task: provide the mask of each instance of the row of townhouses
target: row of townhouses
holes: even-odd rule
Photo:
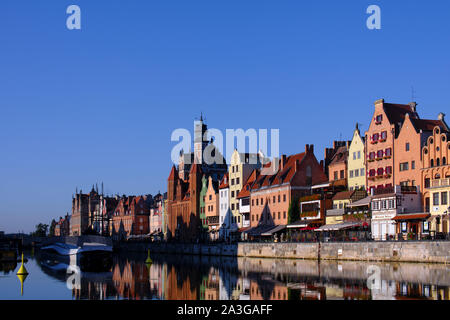
[[[159,193],[154,196],[150,195],[134,196],[106,196],[93,186],[91,191],[87,194],[77,190],[72,200],[72,213],[60,218],[56,221],[54,235],[57,236],[75,236],[87,234],[93,234],[109,236],[116,240],[128,239],[134,236],[147,236],[151,235],[156,236],[164,234],[166,226],[164,213],[165,207],[166,196]]]
[[[450,153],[450,129],[444,119],[445,115],[441,112],[435,120],[419,118],[416,103],[404,104],[390,104],[381,99],[376,101],[368,130],[363,134],[356,124],[350,141],[333,141],[332,146],[325,149],[323,161],[316,160],[313,145],[306,145],[302,152],[273,159],[268,163],[263,154],[240,153],[235,149],[228,164],[224,162],[209,164],[202,157],[206,148],[210,147],[217,152],[212,141],[203,141],[207,127],[202,118],[194,123],[194,152],[181,152],[178,165],[172,167],[168,178],[167,193],[167,222],[166,237],[182,241],[263,239],[280,240],[293,236],[302,241],[319,234],[328,237],[368,237],[376,240],[399,239],[420,239],[449,233],[449,214],[450,168],[448,161]]]

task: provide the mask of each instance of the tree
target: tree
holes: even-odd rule
[[[36,224],[36,229],[32,234],[32,236],[37,237],[45,237],[47,234],[47,232],[49,225],[40,223],[37,226]]]
[[[54,219],[52,219],[49,230],[49,236],[51,237],[55,236],[55,232],[56,222]]]
[[[290,203],[288,211],[288,224],[294,223],[300,219],[300,214],[299,203],[298,198],[295,197]]]

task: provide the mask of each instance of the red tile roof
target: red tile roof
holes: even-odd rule
[[[284,167],[282,164],[283,159],[279,161],[279,170],[273,175],[260,175],[252,186],[252,190],[258,189],[262,187],[268,187],[272,186],[279,185],[290,182],[296,172],[296,165],[300,164],[307,152],[303,152],[295,155],[289,156],[285,161]]]
[[[355,191],[341,191],[343,192],[338,192],[332,199],[333,201],[338,200],[346,200],[351,198],[351,197]]]
[[[228,188],[229,186],[229,177],[227,172],[223,177],[219,186],[219,190],[220,189]]]
[[[173,165],[169,176],[168,179],[169,180],[174,180],[176,176],[177,177],[178,176],[177,171],[175,167],[175,165]]]
[[[425,219],[429,217],[431,215],[428,213],[419,213],[417,214],[401,214],[394,217],[393,220],[410,220]]]
[[[237,197],[238,199],[240,198],[249,197],[252,184],[253,184],[257,177],[259,173],[259,171],[258,169],[254,169],[249,177],[243,187],[240,191]]]

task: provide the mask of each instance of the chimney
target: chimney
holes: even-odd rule
[[[441,112],[440,112],[438,116],[438,120],[443,121],[445,120],[445,114]]]
[[[409,104],[413,112],[416,112],[417,103],[415,102],[410,102]]]
[[[281,157],[281,162],[280,160],[281,164],[280,165],[282,171],[284,168],[284,166],[286,162],[286,156],[284,153]]]
[[[314,153],[314,145],[312,144],[310,145],[309,146],[309,151],[310,153]]]

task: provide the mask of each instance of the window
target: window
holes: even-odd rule
[[[364,176],[366,174],[364,173],[365,169],[363,168],[362,168],[360,170],[360,176]]]
[[[338,173],[336,170],[334,173],[334,180],[338,180]]]
[[[350,178],[353,178],[353,170],[350,170]]]
[[[375,152],[370,152],[369,156],[369,160],[374,160],[375,158]]]
[[[234,210],[235,208],[234,202],[232,205],[231,203],[231,210]]]
[[[430,164],[431,167],[434,167],[434,161],[435,160],[431,159]]]
[[[281,197],[282,196],[278,195],[278,202],[281,202]]]
[[[392,148],[387,148],[385,151],[385,156],[387,157],[391,157],[392,155]]]
[[[407,232],[407,223],[406,222],[402,222],[401,225],[401,231],[403,232]]]
[[[233,165],[232,167],[232,171],[234,174],[235,170],[235,167]]]
[[[273,196],[273,203],[276,203],[276,196]]]
[[[353,152],[353,160],[356,160],[356,152]]]
[[[259,204],[259,199],[256,199],[256,206],[260,205]]]
[[[407,171],[408,169],[408,167],[409,163],[407,162],[403,162],[405,163],[400,163],[400,171]]]
[[[231,191],[231,197],[234,198],[234,196],[235,192],[233,191]]]
[[[383,131],[382,133],[381,131],[381,140],[383,141],[387,139],[387,131]]]
[[[239,184],[240,182],[240,178],[238,178],[240,177],[236,178],[236,184]]]
[[[340,179],[344,179],[345,177],[345,172],[346,171],[342,170],[340,172]]]
[[[286,202],[286,194],[284,194],[283,197],[283,202]]]
[[[357,153],[357,158],[360,159],[361,157],[361,153],[359,150]]]
[[[359,170],[355,170],[354,173],[355,177],[359,177]]]
[[[440,166],[440,158],[437,158],[436,161],[436,166]]]
[[[439,204],[439,193],[433,193],[433,206],[438,206]]]
[[[373,134],[372,138],[373,142],[377,142],[379,137],[379,135],[380,134],[377,133]]]
[[[264,203],[263,198],[261,198],[261,205],[265,204]]]
[[[281,219],[281,212],[278,212],[278,219]]]
[[[385,173],[388,174],[392,174],[392,168],[393,167],[389,166],[387,168],[386,166]]]
[[[441,195],[441,205],[447,205],[448,200],[447,199],[447,192],[442,192]]]
[[[405,148],[406,151],[409,151],[410,149],[410,145],[407,141]]]
[[[209,195],[209,200],[212,200],[212,195]]]
[[[378,150],[377,153],[377,159],[378,159],[382,158],[384,153],[383,150]]]
[[[285,220],[286,216],[286,211],[284,211],[283,213],[283,217]]]
[[[425,188],[429,188],[430,186],[430,178],[426,178],[425,181]]]
[[[254,199],[252,199],[252,204],[250,205],[254,206]]]
[[[377,115],[375,121],[376,119],[376,124],[381,124],[382,120],[382,115]]]

